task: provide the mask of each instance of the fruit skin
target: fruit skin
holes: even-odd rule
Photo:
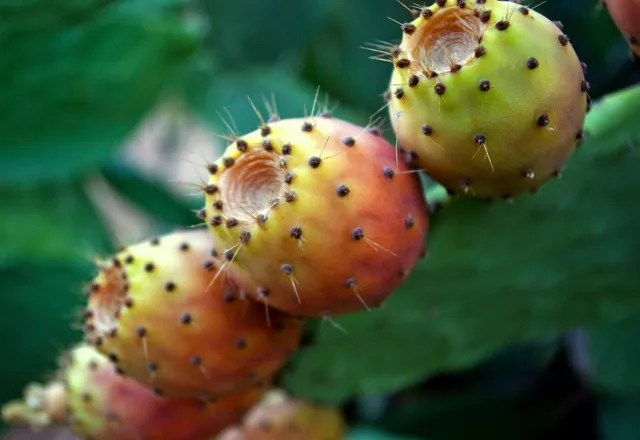
[[[157,393],[167,396],[197,397],[204,399],[215,397],[269,378],[277,371],[298,345],[302,327],[300,320],[275,311],[268,311],[262,304],[242,299],[228,273],[216,278],[220,264],[207,229],[171,233],[154,240],[138,243],[122,251],[109,261],[101,262],[102,269],[90,287],[85,319],[85,331],[89,341],[115,362],[123,373],[154,389]]]
[[[210,179],[205,191],[205,219],[216,242],[224,247],[228,267],[247,295],[285,312],[301,316],[314,317],[342,314],[380,305],[411,271],[424,250],[428,224],[428,214],[419,179],[405,164],[396,162],[396,150],[375,131],[326,116],[279,120],[235,140],[217,161],[209,166]]]
[[[628,41],[632,50],[636,57],[640,57],[640,0],[606,0],[603,4],[605,5],[612,19]]]
[[[556,176],[582,137],[582,127],[589,104],[588,87],[581,64],[570,42],[556,24],[528,7],[510,2],[487,0],[485,4],[448,0],[442,8],[436,4],[422,10],[417,19],[403,26],[402,44],[390,51],[394,67],[387,95],[392,124],[400,143],[412,158],[415,166],[422,169],[452,192],[478,197],[509,197],[527,191],[533,191],[550,178]],[[450,49],[452,41],[458,41],[455,60]]]
[[[59,425],[66,423],[67,417],[67,401],[68,397],[65,383],[55,380],[44,385],[36,383],[29,384],[25,389],[24,394],[24,398],[9,402],[2,407],[2,420],[6,423],[18,426],[27,426],[35,431],[39,431],[50,426]]]
[[[274,389],[266,393],[262,400],[247,413],[241,425],[227,428],[218,436],[218,440],[340,440],[344,438],[346,427],[346,423],[340,411],[335,408],[318,406],[292,398],[281,390]]]
[[[259,400],[266,390],[266,385],[256,387],[228,396],[213,403],[207,403],[197,399],[160,397],[136,381],[119,375],[109,359],[88,345],[82,344],[75,347],[70,351],[68,364],[63,374],[68,390],[68,402],[71,428],[77,435],[93,440],[161,440],[165,439],[180,440],[203,440],[215,435],[227,426],[238,422],[246,411]]]

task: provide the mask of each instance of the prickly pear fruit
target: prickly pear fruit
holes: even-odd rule
[[[53,425],[60,425],[66,423],[68,414],[67,411],[67,392],[64,382],[55,380],[44,385],[36,383],[29,384],[25,389],[23,399],[12,401],[2,406],[2,420],[6,423],[19,426],[27,426],[36,431],[38,431]]]
[[[633,52],[638,57],[640,57],[640,0],[608,0],[602,2],[606,7],[612,19],[628,41]]]
[[[225,262],[247,295],[285,312],[301,316],[323,316],[340,314],[380,305],[411,270],[423,252],[428,218],[419,178],[405,165],[397,162],[395,149],[373,129],[368,129],[326,116],[315,116],[308,118],[278,120],[261,126],[258,130],[236,139],[216,162],[209,166],[210,181],[203,189],[206,200],[203,217],[217,243],[224,247]]]
[[[480,197],[507,197],[537,188],[551,177],[556,176],[582,137],[582,127],[589,104],[588,89],[582,66],[568,38],[561,30],[561,24],[555,23],[528,7],[512,2],[492,0],[480,1],[437,0],[432,6],[423,8],[412,22],[404,24],[402,42],[398,47],[382,48],[387,60],[393,62],[394,68],[387,95],[392,125],[400,143],[416,167],[423,169],[451,192]]]
[[[215,397],[267,378],[274,374],[297,347],[302,327],[301,320],[267,309],[261,304],[241,298],[229,274],[217,277],[220,264],[207,229],[169,234],[150,241],[138,243],[118,253],[113,259],[99,263],[102,268],[89,289],[88,306],[85,315],[85,331],[90,341],[115,362],[123,373],[167,396]]]
[[[241,425],[225,429],[219,436],[217,440],[340,440],[344,437],[346,424],[342,415],[339,410],[335,408],[318,406],[292,398],[282,391],[275,389],[266,393],[261,401],[247,413]]]
[[[238,393],[228,395],[212,403],[192,398],[169,398],[158,396],[151,390],[132,379],[119,375],[112,362],[89,345],[81,344],[70,350],[68,364],[63,372],[68,391],[69,424],[76,434],[94,440],[161,440],[165,439],[178,440],[204,440],[218,434],[222,429],[241,420],[246,411],[260,399],[266,390],[265,385],[244,390]]]

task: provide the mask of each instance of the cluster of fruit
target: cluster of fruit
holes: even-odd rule
[[[373,126],[361,127],[319,111],[303,118],[260,120],[259,129],[244,135],[235,135],[221,157],[207,165],[210,180],[201,187],[205,206],[197,213],[205,229],[176,232],[130,246],[97,263],[99,272],[88,289],[84,321],[85,341],[69,350],[57,376],[47,385],[28,387],[24,401],[8,403],[3,412],[5,420],[40,427],[55,423],[68,423],[76,434],[88,439],[170,439],[174,440],[241,439],[342,439],[344,422],[337,411],[299,402],[273,390],[274,378],[299,345],[304,318],[325,318],[380,307],[425,254],[430,218],[419,174],[422,170],[452,193],[485,198],[508,198],[534,190],[558,173],[583,136],[582,126],[590,104],[585,71],[561,25],[518,3],[493,0],[437,0],[432,6],[412,9],[414,20],[402,25],[403,37],[399,46],[375,46],[376,57],[394,65],[387,97],[391,124],[400,145],[396,150]]]

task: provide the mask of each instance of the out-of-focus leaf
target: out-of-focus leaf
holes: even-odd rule
[[[640,396],[633,398],[601,398],[599,405],[600,411],[599,419],[601,440],[637,440],[640,432],[640,401]]]
[[[364,125],[368,123],[368,118],[355,113],[350,109],[336,102],[320,90],[315,107],[314,102],[318,89],[296,78],[291,71],[279,67],[256,69],[249,69],[242,71],[218,71],[203,61],[202,65],[196,67],[186,82],[186,93],[192,110],[207,123],[222,133],[227,133],[228,129],[222,118],[235,130],[242,134],[259,128],[260,120],[251,104],[250,99],[259,110],[265,121],[271,117],[264,100],[281,118],[302,117],[314,110],[315,114],[327,107],[336,116]]]
[[[111,187],[123,197],[155,218],[163,222],[171,228],[192,226],[198,222],[193,210],[201,208],[203,201],[194,197],[192,201],[185,200],[169,190],[166,183],[151,179],[141,174],[139,170],[128,164],[120,162],[111,164],[103,169],[102,173]]]
[[[562,179],[546,183],[536,195],[519,197],[514,203],[492,203],[464,198],[453,200],[434,220],[428,239],[429,257],[419,263],[407,281],[380,310],[333,318],[346,334],[329,325],[321,326],[315,337],[315,345],[301,349],[283,378],[284,386],[294,393],[312,399],[335,402],[363,393],[377,394],[406,387],[433,373],[473,365],[504,345],[565,331],[575,326],[617,321],[640,308],[640,297],[637,293],[637,257],[640,252],[640,236],[636,233],[640,219],[640,205],[632,202],[640,190],[640,150],[609,143],[594,133],[589,143],[572,158]],[[638,126],[620,125],[616,119],[608,119],[609,128],[604,133],[620,130],[631,136],[637,134]],[[595,107],[589,125],[600,125],[609,115]],[[640,101],[627,101],[627,112],[640,114]],[[624,99],[626,91],[609,99]]]
[[[80,321],[80,313],[83,302],[82,289],[89,276],[93,274],[91,264],[78,265],[61,262],[49,262],[45,264],[35,264],[30,261],[16,261],[10,264],[0,266],[0,285],[3,291],[2,300],[3,317],[0,321],[0,332],[3,336],[2,355],[0,397],[1,402],[20,397],[23,388],[28,382],[45,380],[56,369],[56,360],[72,343],[81,340],[82,335],[77,328]]]
[[[568,401],[572,401],[583,392],[577,380],[571,380],[572,373],[562,362],[558,362],[560,345],[556,342],[542,342],[509,348],[481,365],[465,371],[437,376],[431,380],[412,389],[402,391],[392,397],[387,409],[376,421],[376,425],[392,432],[428,437],[434,440],[467,440],[471,431],[475,440],[537,440],[550,437],[556,427],[558,413],[563,413]],[[500,414],[500,422],[496,423],[495,414]],[[464,419],[464,423],[456,422]]]
[[[640,395],[640,352],[634,348],[640,338],[640,317],[636,315],[631,318],[617,323],[593,327],[586,332],[586,345],[588,356],[587,366],[588,370],[587,377],[591,385],[600,391],[621,396]]]
[[[351,429],[346,436],[346,440],[427,440],[423,438],[400,436],[372,427],[360,426],[356,426]]]
[[[590,149],[593,142],[595,148],[601,148],[627,144],[633,148],[633,141],[640,140],[640,126],[637,122],[640,111],[640,85],[624,89],[604,97],[594,105],[595,110],[587,115],[586,123],[587,131],[586,135],[585,148]]]
[[[18,181],[22,184],[61,178],[104,163],[155,103],[161,93],[171,80],[176,65],[189,57],[195,48],[196,34],[182,24],[179,10],[175,6],[175,1],[147,2],[143,13],[141,2],[104,0],[82,1],[61,1],[39,0],[0,5],[0,47],[0,76],[3,86],[0,92],[0,182]]]
[[[303,76],[311,82],[321,84],[334,97],[359,109],[363,109],[370,113],[374,112],[384,104],[382,95],[388,85],[391,73],[391,64],[367,59],[376,53],[363,49],[363,47],[380,41],[398,43],[403,35],[399,25],[393,22],[389,18],[402,22],[411,20],[411,15],[397,1],[379,0],[327,0],[327,18],[321,30],[315,34],[313,44],[306,49]]]
[[[86,194],[82,181],[52,183],[28,187],[18,186],[0,186],[0,261],[13,261],[21,259],[32,261],[54,261],[63,262],[89,260],[94,254],[108,250],[110,246],[109,235],[93,204]]]
[[[204,12],[204,18],[209,29],[208,42],[215,52],[217,57],[229,67],[242,68],[254,64],[270,64],[284,57],[295,55],[316,32],[322,17],[322,0],[293,1],[289,0],[238,0],[234,1],[198,0],[199,10]]]

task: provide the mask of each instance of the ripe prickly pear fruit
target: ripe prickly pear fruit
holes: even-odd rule
[[[50,426],[64,424],[67,420],[67,392],[64,382],[55,380],[44,385],[36,383],[29,384],[25,389],[23,399],[10,402],[2,406],[2,419],[5,423],[18,426],[27,426],[35,431],[39,431]]]
[[[346,424],[342,415],[338,409],[329,407],[318,406],[292,398],[282,391],[274,389],[266,393],[261,401],[247,413],[241,425],[228,428],[221,433],[217,440],[340,440],[344,437]]]
[[[85,333],[97,349],[111,358],[122,372],[166,396],[188,396],[209,399],[271,377],[297,347],[302,327],[300,320],[266,308],[261,304],[241,298],[229,274],[217,277],[220,264],[207,229],[169,234],[153,240],[136,244],[122,251],[109,261],[102,262],[100,271],[90,288],[85,318]]]
[[[390,48],[388,58],[395,64],[387,95],[392,124],[400,143],[417,167],[423,169],[451,192],[480,197],[508,197],[526,191],[533,191],[550,178],[556,176],[582,137],[582,127],[589,104],[588,89],[582,66],[568,38],[561,30],[561,24],[553,22],[528,7],[511,2],[494,0],[478,1],[437,0],[432,6],[423,8],[413,22],[402,25],[403,37],[400,46]]]
[[[77,435],[94,440],[161,440],[165,439],[178,440],[204,440],[216,435],[223,429],[231,424],[238,423],[246,412],[260,399],[266,390],[265,385],[244,390],[238,393],[228,395],[212,403],[192,398],[167,398],[156,395],[153,391],[134,380],[119,375],[113,363],[105,356],[98,352],[91,346],[82,344],[75,347],[69,352],[68,363],[63,373],[68,395],[69,423],[72,429]]]
[[[602,2],[606,7],[612,19],[628,41],[633,52],[638,57],[640,57],[640,0],[608,0]]]
[[[424,250],[428,221],[428,215],[419,179],[406,165],[398,162],[394,148],[373,129],[368,129],[328,116],[316,116],[309,118],[277,120],[235,140],[218,160],[209,166],[210,180],[204,189],[206,204],[202,215],[217,243],[224,247],[225,263],[249,296],[291,314],[314,317],[341,314],[380,305],[412,269]]]

